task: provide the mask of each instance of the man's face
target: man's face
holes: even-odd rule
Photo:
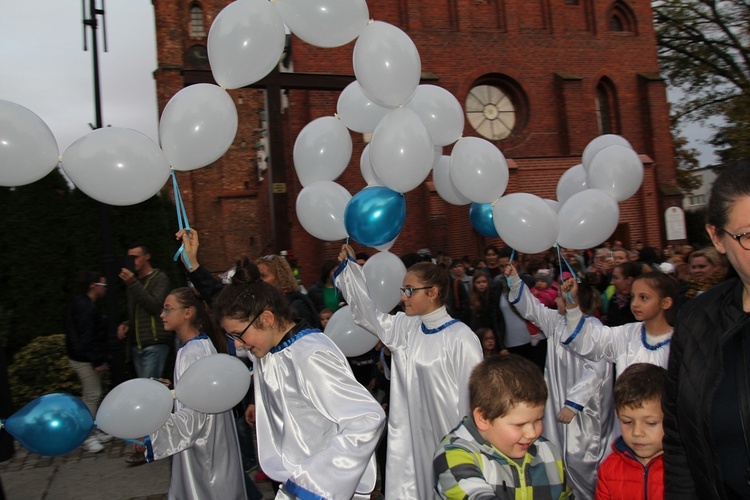
[[[498,261],[498,253],[493,250],[488,250],[485,254],[485,260],[488,267],[494,267],[497,265]]]
[[[128,255],[132,256],[134,257],[136,274],[148,264],[150,259],[150,254],[144,253],[142,247],[138,247],[133,249],[128,250]]]

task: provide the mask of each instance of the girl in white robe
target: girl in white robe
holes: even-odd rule
[[[435,483],[432,461],[435,450],[442,438],[456,427],[464,416],[470,414],[468,381],[472,370],[483,358],[481,343],[469,327],[449,316],[444,305],[449,282],[448,271],[431,263],[419,263],[409,268],[403,282],[402,294],[405,310],[394,315],[378,311],[369,296],[363,269],[354,260],[354,251],[345,244],[339,256],[341,263],[334,276],[334,282],[350,306],[356,323],[379,337],[392,354],[390,405],[386,467],[387,475],[385,499],[433,499]]]
[[[604,359],[615,363],[617,377],[631,364],[641,362],[654,364],[666,368],[669,356],[669,346],[677,311],[677,302],[678,286],[675,279],[661,272],[649,272],[639,276],[634,280],[631,290],[632,295],[631,310],[638,322],[614,327],[593,324],[586,321],[577,305],[577,295],[578,287],[575,279],[568,279],[562,285],[563,292],[570,292],[570,298],[566,301],[567,336],[562,342],[575,352],[588,359],[596,361]]]
[[[236,347],[247,350],[254,366],[255,418],[260,468],[272,479],[283,484],[276,499],[323,499],[343,500],[368,498],[376,483],[375,449],[385,424],[385,415],[379,404],[355,378],[344,355],[334,343],[318,329],[310,327],[305,321],[294,323],[292,310],[279,290],[261,280],[259,269],[245,258],[238,262],[232,280],[213,302],[214,312],[228,336],[234,340]]]
[[[532,321],[540,330],[540,334],[549,339],[544,376],[548,389],[548,399],[545,406],[543,436],[558,446],[563,453],[569,484],[577,499],[594,499],[597,481],[597,469],[602,460],[610,453],[615,434],[613,396],[613,365],[605,360],[594,362],[577,355],[562,345],[559,341],[566,336],[565,308],[562,297],[558,297],[558,309],[550,309],[533,296],[512,265],[508,265],[505,271],[509,277],[510,285],[509,301],[525,319]],[[600,327],[601,322],[595,317],[587,315],[585,321]],[[590,298],[583,308],[589,311],[596,308]]]
[[[174,411],[163,426],[146,438],[146,462],[172,457],[171,480],[167,498],[176,500],[233,499],[246,499],[246,492],[238,439],[232,410],[214,415],[193,410],[183,405],[179,400],[174,400]],[[205,306],[189,288],[179,288],[172,291],[165,300],[161,315],[166,331],[175,331],[180,344],[176,357],[173,383],[177,384],[184,371],[198,359],[218,353],[214,344],[205,331],[215,334]],[[223,339],[217,338],[216,345],[222,345]]]

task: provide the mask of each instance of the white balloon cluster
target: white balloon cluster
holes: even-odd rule
[[[214,354],[199,359],[189,366],[175,384],[174,396],[161,382],[144,378],[131,379],[116,386],[108,393],[100,405],[96,415],[96,425],[103,431],[121,439],[139,439],[156,431],[165,423],[172,411],[175,398],[185,406],[194,410],[206,413],[221,413],[232,409],[246,394],[251,382],[251,375],[246,365],[235,357],[224,354]]]

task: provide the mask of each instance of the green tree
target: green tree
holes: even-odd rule
[[[674,155],[677,166],[676,174],[678,187],[685,193],[688,194],[702,186],[702,178],[689,171],[700,166],[698,158],[698,153],[696,149],[688,147],[686,139],[673,130]]]
[[[36,337],[62,333],[64,311],[75,293],[74,284],[77,274],[85,269],[104,271],[102,237],[101,204],[70,186],[57,169],[47,176],[30,185],[13,188],[0,188],[0,257],[3,263],[0,269],[0,341],[6,348],[6,354],[11,357]],[[150,244],[154,264],[168,274],[176,287],[181,285],[179,266],[171,260],[177,247],[174,236],[177,226],[174,206],[164,194],[154,197],[138,205],[112,208],[111,225],[115,252],[123,255],[130,242],[141,241]],[[125,316],[125,294],[118,288],[120,316],[113,321],[123,320]],[[120,285],[116,282],[110,290]]]
[[[746,0],[658,0],[653,3],[660,63],[669,84],[684,91],[684,96],[674,108],[674,119],[679,120],[699,121],[714,116],[725,117],[726,123],[718,126],[718,132],[713,142],[720,149],[719,153],[723,160],[735,160],[750,157],[747,153],[748,124],[750,118],[750,5]]]

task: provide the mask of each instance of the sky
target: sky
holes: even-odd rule
[[[91,30],[87,28],[89,51],[83,52],[82,0],[0,0],[0,66],[3,76],[0,80],[0,99],[11,101],[26,107],[41,117],[51,129],[57,140],[61,155],[70,144],[92,130],[89,124],[95,122],[91,41]],[[153,7],[150,0],[105,0],[108,53],[103,52],[101,23],[98,32],[100,39],[100,74],[103,124],[134,129],[158,141],[158,113],[153,72],[156,68],[156,56]],[[684,127],[683,133],[700,153],[701,166],[706,166],[717,160],[711,149],[705,142],[712,132],[704,126],[693,124]]]

